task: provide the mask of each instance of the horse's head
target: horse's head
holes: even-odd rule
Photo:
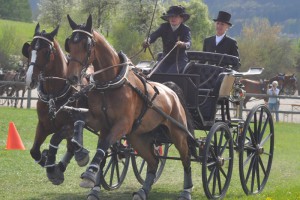
[[[70,83],[73,84],[78,84],[80,81],[83,75],[85,75],[86,71],[88,67],[93,61],[91,57],[94,46],[94,42],[92,26],[92,18],[90,14],[85,24],[84,23],[79,25],[74,22],[68,14],[67,16],[68,20],[71,27],[73,31],[70,37],[66,39],[65,44],[65,49],[69,54],[69,59],[67,76]]]
[[[55,50],[54,45],[54,37],[57,35],[59,27],[58,25],[52,32],[48,33],[44,30],[40,31],[40,27],[39,22],[36,26],[32,42],[30,43],[25,43],[23,46],[22,52],[25,57],[29,59],[29,64],[28,69],[26,75],[26,85],[30,88],[36,88],[36,87],[38,83],[38,76],[39,74],[44,72],[47,65],[53,57],[53,54]]]

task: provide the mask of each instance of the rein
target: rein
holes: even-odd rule
[[[158,68],[161,64],[170,54],[178,45],[179,44],[175,44],[173,48],[167,53],[169,54],[166,54],[164,58],[161,60],[160,61],[153,69],[147,76],[147,78],[150,78],[152,75]]]

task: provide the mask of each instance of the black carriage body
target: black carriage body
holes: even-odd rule
[[[224,83],[224,77],[228,76],[226,72],[231,72],[231,66],[235,66],[239,63],[237,57],[224,55],[215,53],[203,52],[188,52],[188,54],[190,61],[185,68],[183,74],[162,74],[156,73],[151,76],[150,80],[162,83],[169,81],[176,83],[183,91],[188,108],[194,119],[195,128],[199,130],[209,130],[216,121],[217,106],[221,106],[221,120],[229,119],[230,121],[228,102],[228,96],[220,95],[221,86],[231,90],[232,85],[225,85],[228,83]],[[222,67],[210,64],[212,63],[217,63],[220,65],[225,65]]]

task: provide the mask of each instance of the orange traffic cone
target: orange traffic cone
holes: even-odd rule
[[[16,128],[13,122],[10,122],[9,125],[8,135],[7,139],[6,148],[4,149],[11,150],[15,149],[18,150],[25,150],[25,148],[22,141]]]

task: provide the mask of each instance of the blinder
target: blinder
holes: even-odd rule
[[[69,36],[67,39],[66,37],[65,44],[65,51],[69,53],[70,51],[69,46],[68,42],[69,44],[70,38]]]
[[[27,42],[23,44],[22,51],[23,56],[27,58],[28,60],[29,56],[29,50],[30,44],[31,43]]]

